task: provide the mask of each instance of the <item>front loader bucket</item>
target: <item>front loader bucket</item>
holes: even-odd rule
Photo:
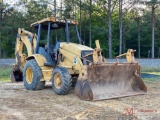
[[[82,99],[85,100],[99,100],[106,99],[117,98],[127,96],[142,94],[144,94],[147,92],[147,88],[144,83],[140,76],[140,66],[137,64],[139,63],[104,63],[106,64],[96,65],[87,65],[83,67],[81,73],[80,73],[76,84],[75,91],[76,95]]]
[[[23,78],[22,71],[18,66],[14,66],[11,71],[10,74],[11,83],[12,82],[18,82],[23,81]]]

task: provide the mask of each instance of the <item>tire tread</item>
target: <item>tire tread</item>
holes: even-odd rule
[[[58,67],[53,70],[52,81],[52,87],[55,93],[59,95],[64,95],[68,93],[71,88],[72,83],[72,79],[70,74],[68,70],[66,68],[60,67]],[[62,88],[59,90],[55,90],[56,88],[54,85],[54,74],[57,72],[59,72],[63,82],[65,83],[62,84]]]

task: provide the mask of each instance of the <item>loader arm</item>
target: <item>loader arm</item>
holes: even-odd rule
[[[121,55],[117,56],[117,58],[126,55],[127,62],[123,63],[116,62],[110,63],[106,62],[103,58],[101,54],[101,52],[100,45],[98,40],[96,40],[96,47],[92,53],[87,55],[83,57],[89,56],[88,55],[93,56],[93,62],[88,65],[83,65],[76,84],[75,91],[76,95],[80,98],[84,100],[98,100],[116,98],[122,97],[135,95],[144,94],[147,92],[147,88],[141,78],[140,73],[140,68],[139,64],[135,61],[134,54],[135,50],[131,49],[130,49],[125,53]]]
[[[123,57],[121,56],[126,56],[126,58],[127,62],[132,63],[130,62],[135,62],[134,52],[136,52],[136,50],[130,49],[128,49],[128,51],[126,53],[116,56],[116,60],[118,63],[118,58]]]

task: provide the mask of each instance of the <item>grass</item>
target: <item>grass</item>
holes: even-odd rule
[[[12,67],[13,66],[9,66],[5,65],[4,66],[0,66],[0,83],[3,82],[10,82],[10,74]]]
[[[159,73],[160,73],[160,68],[158,67],[141,67],[141,72],[144,73],[149,72],[154,73],[152,72]]]
[[[142,75],[144,72],[146,74],[155,76],[156,77],[148,78],[143,78],[144,81],[156,82],[160,82],[160,68],[158,67],[142,67],[141,70]]]
[[[160,82],[160,79],[154,78],[144,78],[143,81],[148,82]]]
[[[156,67],[142,67],[141,69],[141,73],[143,73],[155,75],[157,76],[158,74],[158,77],[152,78],[143,78],[144,81],[160,81],[160,68]],[[5,82],[10,82],[10,72],[12,68],[12,66],[3,65],[5,66],[0,66],[0,83]]]

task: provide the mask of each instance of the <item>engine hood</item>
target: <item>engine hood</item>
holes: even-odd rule
[[[81,51],[88,51],[86,50],[90,51],[93,51],[93,49],[87,46],[79,44],[73,43],[69,43],[63,42],[61,43],[60,44],[60,48],[64,50],[74,54],[80,57],[81,55]]]

